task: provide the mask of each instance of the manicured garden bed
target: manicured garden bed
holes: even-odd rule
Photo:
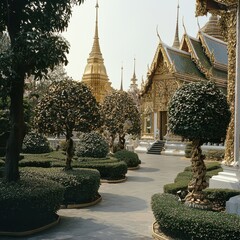
[[[2,178],[0,181],[0,234],[3,232],[12,232],[14,233],[30,231],[41,228],[51,223],[56,221],[56,213],[59,208],[63,200],[64,192],[64,187],[58,183],[29,173],[26,175],[21,173],[21,180],[15,183],[5,183]]]
[[[156,194],[152,196],[152,209],[156,220],[160,227],[160,230],[165,234],[175,239],[182,240],[198,240],[202,239],[207,240],[211,240],[215,239],[222,240],[239,240],[240,234],[240,217],[235,215],[224,213],[226,212],[219,212],[207,211],[190,208],[179,201],[177,197],[171,194]]]

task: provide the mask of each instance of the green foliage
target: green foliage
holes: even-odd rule
[[[222,170],[221,165],[221,163],[217,162],[207,162],[205,163],[207,171],[218,170]],[[192,167],[190,166],[189,166],[185,168],[184,171],[192,171]]]
[[[100,120],[99,107],[96,101],[91,92],[83,83],[69,80],[63,80],[65,81],[56,82],[52,83],[47,92],[36,107],[35,111],[36,111],[35,117],[34,119],[36,128],[42,133],[56,135],[54,134],[63,135],[71,134],[73,130],[85,132],[89,132],[99,127],[101,123]]]
[[[173,133],[184,137],[191,140],[196,139],[202,140],[204,142],[214,142],[221,141],[223,137],[224,139],[226,134],[226,130],[230,120],[230,112],[226,97],[212,82],[209,81],[205,82],[191,83],[183,85],[180,89],[176,91],[169,105],[168,114],[168,121],[169,130]]]
[[[34,153],[32,154],[47,153],[51,151],[51,149],[49,143],[49,142],[46,137],[41,134],[34,132],[30,132],[25,136],[22,147],[22,152],[25,153]]]
[[[79,140],[80,140],[76,147],[75,154],[78,157],[87,157],[98,158],[102,158],[106,157],[109,151],[109,147],[107,142],[106,141],[99,133],[95,132],[92,132],[88,133],[81,133],[79,136]]]
[[[112,135],[118,134],[122,134],[127,133],[135,135],[139,135],[141,130],[140,114],[133,100],[128,93],[127,93],[123,91],[114,91],[113,93],[105,98],[103,103],[102,110],[104,117],[104,125],[107,131],[108,130]]]
[[[46,168],[42,169],[38,168],[27,168],[29,169],[24,168],[24,173],[26,174],[30,173],[39,176],[39,177],[49,179],[57,182],[63,185],[65,189],[64,199],[61,203],[66,205],[71,204],[77,204],[89,202],[95,200],[98,195],[98,190],[100,186],[100,175],[98,171],[91,169],[77,169],[69,171],[65,171],[61,168]]]
[[[24,159],[19,162],[19,166],[22,167],[36,167],[47,168],[51,167],[51,161],[46,159],[41,159],[41,158],[37,160],[31,159],[30,160]]]
[[[63,200],[64,188],[59,184],[55,182],[48,179],[39,178],[39,177],[29,173],[21,175],[21,180],[15,183],[6,183],[0,178],[0,231],[23,231],[30,230],[34,228],[38,228],[44,225],[48,224],[55,219],[55,214],[60,207],[60,204]]]
[[[156,220],[160,226],[162,231],[170,236],[174,238],[185,240],[201,240],[199,239],[210,240],[214,239],[223,240],[238,240],[240,235],[240,218],[237,216],[221,212],[216,212],[206,211],[190,208],[181,203],[177,199],[174,195],[166,194],[156,194],[152,196],[152,210]]]
[[[136,167],[142,162],[139,159],[138,155],[135,153],[131,151],[125,150],[120,150],[122,151],[117,151],[113,156],[121,161],[124,161],[130,169],[132,167]]]

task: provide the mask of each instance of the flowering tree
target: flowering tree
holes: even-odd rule
[[[202,155],[201,146],[204,142],[220,142],[225,138],[226,130],[230,120],[230,110],[225,95],[211,82],[200,82],[196,83],[191,83],[184,85],[178,90],[175,93],[169,105],[168,120],[169,118],[168,126],[170,131],[175,134],[191,140],[193,144],[192,158],[191,160],[192,164],[193,178],[188,186],[188,194],[185,200],[192,202],[203,200],[202,190],[207,187],[206,177],[206,168],[204,162],[204,155]]]
[[[71,163],[73,155],[73,142],[72,138],[73,134],[73,131],[89,132],[99,127],[100,127],[101,122],[100,118],[99,107],[94,97],[89,89],[83,84],[79,82],[68,80],[57,82],[51,84],[46,94],[42,98],[39,103],[36,107],[36,111],[34,121],[36,127],[40,133],[50,134],[55,135],[65,135],[67,144],[66,151],[66,170],[71,169]]]
[[[118,133],[119,139],[119,145],[122,150],[125,144],[125,134],[139,135],[141,130],[140,115],[136,105],[133,100],[129,95],[129,94],[123,91],[114,91],[111,95],[107,96],[104,101],[102,107],[102,111],[104,118],[104,128],[110,133],[111,139],[110,147],[113,147],[113,143],[115,139]]]

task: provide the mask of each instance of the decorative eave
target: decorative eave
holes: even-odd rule
[[[213,76],[212,75],[211,71],[210,71],[203,66],[197,55],[190,39],[192,39],[199,42],[199,40],[190,36],[189,35],[185,33],[183,37],[183,38],[180,49],[181,48],[182,48],[184,44],[184,40],[185,41],[188,47],[189,52],[191,56],[191,58],[196,65],[199,70],[205,75],[207,79],[209,79]]]
[[[196,16],[202,16],[207,14],[208,12],[218,14],[219,16],[219,12],[223,11],[227,11],[231,8],[236,8],[237,4],[238,4],[238,0],[196,0]]]
[[[206,34],[201,31],[199,31],[198,34],[198,38],[201,42],[204,49],[205,53],[208,57],[209,58],[212,65],[213,66],[218,69],[224,71],[228,72],[228,66],[219,62],[217,62],[214,56],[214,52],[210,51],[209,47],[208,46],[205,41],[204,36],[204,35],[218,43],[226,45],[227,48],[227,43],[223,41],[219,40],[221,39],[213,38],[213,37]]]

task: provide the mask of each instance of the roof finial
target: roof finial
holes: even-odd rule
[[[123,66],[122,64],[121,71],[121,80],[120,91],[123,91]]]
[[[197,24],[200,32],[201,29],[198,17],[197,18]]]
[[[95,9],[96,7],[96,27],[95,34],[95,38],[98,38],[98,8],[99,10],[98,0],[96,0],[96,4]]]
[[[162,41],[158,31],[158,24],[156,28],[157,35],[159,39],[160,43],[162,43]]]
[[[179,7],[180,9],[179,5],[179,1],[178,0],[177,10],[177,14],[176,29],[175,36],[173,44],[173,47],[178,48],[180,47],[179,36],[179,29],[178,25],[179,17]]]
[[[136,64],[136,60],[134,56],[134,70],[133,77],[136,78],[135,69]]]
[[[186,28],[184,22],[184,17],[183,15],[182,22],[184,30],[184,34],[187,34]]]

